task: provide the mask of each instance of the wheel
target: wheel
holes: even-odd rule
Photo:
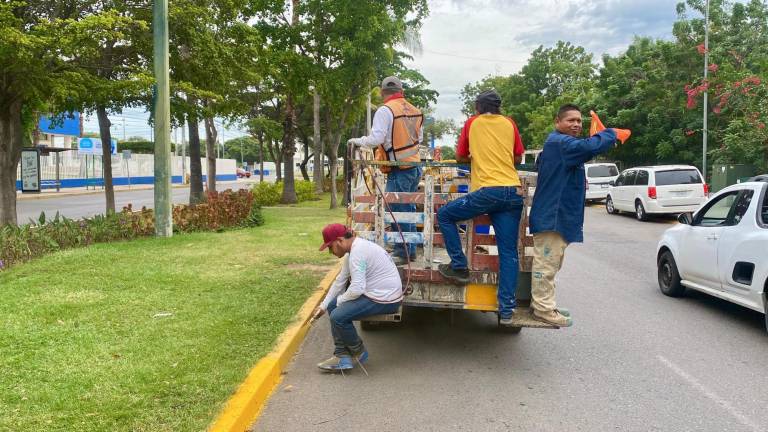
[[[605,204],[607,213],[612,214],[618,214],[619,212],[615,207],[611,197],[609,194],[606,199]]]
[[[678,297],[684,294],[686,288],[681,284],[681,280],[674,257],[670,251],[665,251],[661,256],[657,264],[658,274],[658,282],[661,292],[667,296]]]
[[[637,200],[635,204],[635,214],[638,221],[646,221],[648,220],[648,216],[640,200]]]

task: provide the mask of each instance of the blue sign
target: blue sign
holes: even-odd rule
[[[93,141],[89,138],[84,138],[79,141],[79,147],[81,151],[85,149],[92,149],[93,147]]]
[[[39,123],[39,128],[41,133],[45,133],[57,135],[80,136],[80,127],[81,125],[79,112],[71,112],[57,115],[53,117],[41,116]]]

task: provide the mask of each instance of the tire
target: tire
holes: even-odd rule
[[[605,202],[606,210],[608,214],[617,214],[620,212],[615,207],[611,197],[612,196],[608,195]]]
[[[646,221],[648,220],[648,216],[640,200],[635,201],[635,215],[638,221]]]
[[[657,276],[659,287],[662,293],[671,297],[679,297],[683,295],[685,291],[685,287],[681,284],[681,280],[674,257],[670,251],[665,251],[658,260],[657,267]]]

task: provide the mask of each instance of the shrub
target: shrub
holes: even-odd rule
[[[298,202],[318,200],[319,198],[316,196],[314,183],[312,181],[303,180],[299,181],[296,181],[295,186],[297,197]]]
[[[47,220],[43,212],[38,220],[22,226],[8,225],[0,227],[0,270],[51,252],[95,243],[110,242],[152,236],[155,230],[153,210],[144,208],[135,212],[129,204],[121,212],[105,216],[99,215],[78,221],[61,217],[57,214],[52,220]],[[209,193],[207,203],[194,206],[175,206],[173,210],[174,229],[179,232],[202,231],[218,231],[225,228],[241,226],[256,226],[264,223],[260,207],[254,204],[253,194],[246,190],[233,191],[228,190],[220,193]]]
[[[272,206],[277,205],[280,201],[282,193],[282,182],[273,184],[265,182],[262,182],[255,185],[252,190],[254,197],[254,201],[261,206]]]

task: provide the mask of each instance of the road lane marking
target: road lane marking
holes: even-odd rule
[[[695,378],[687,373],[675,364],[661,355],[657,355],[657,359],[683,379],[706,396],[708,398],[724,409],[743,425],[756,432],[762,432],[764,428],[761,428],[757,425],[749,418],[740,412],[727,401],[701,383]]]

